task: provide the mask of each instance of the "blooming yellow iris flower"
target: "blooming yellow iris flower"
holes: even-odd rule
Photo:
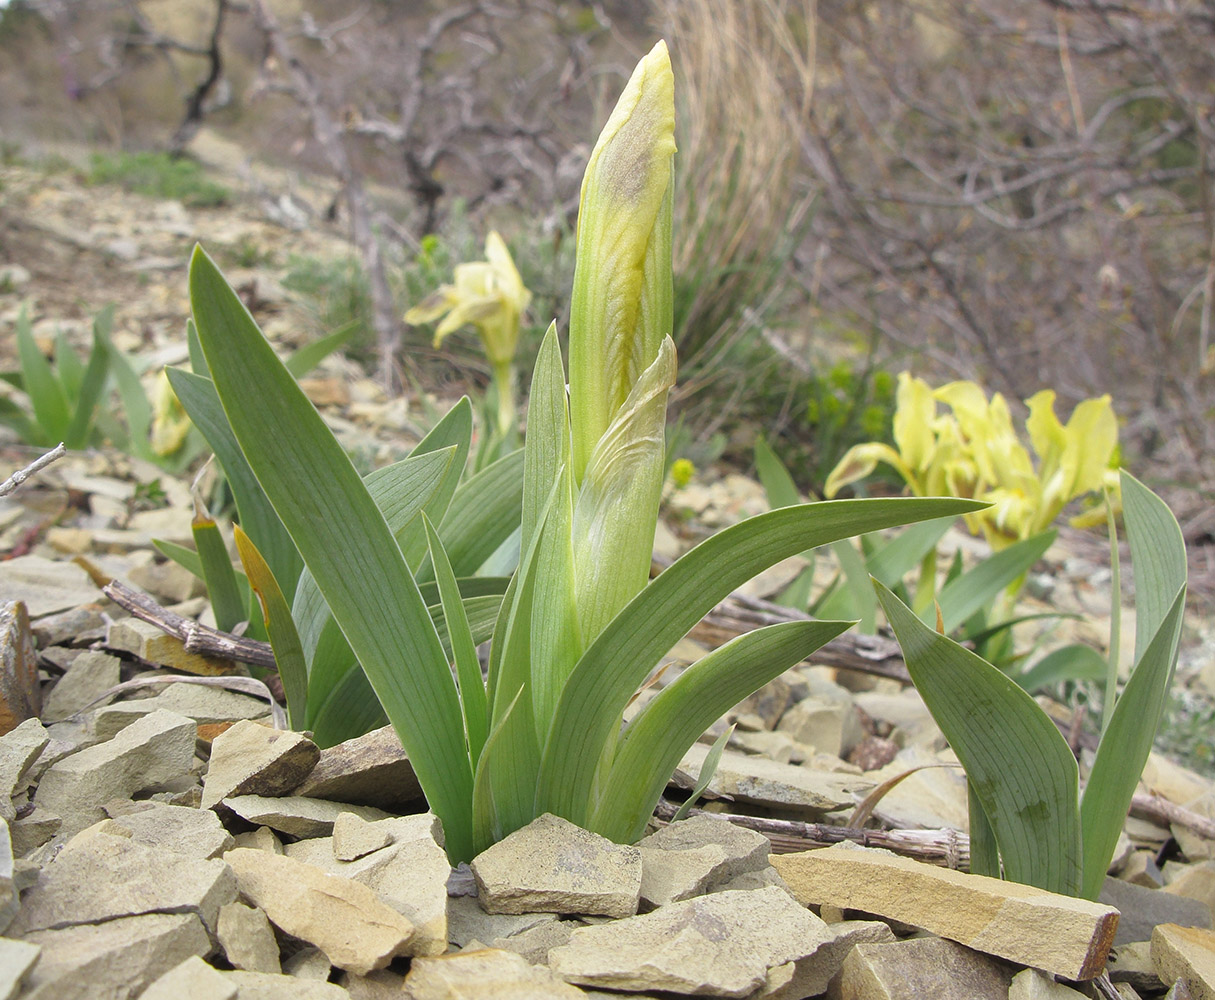
[[[411,325],[429,323],[444,316],[435,331],[434,344],[437,348],[444,337],[465,325],[472,325],[478,330],[497,385],[499,398],[499,430],[504,431],[513,421],[513,362],[518,340],[520,319],[531,298],[504,242],[496,231],[490,231],[485,244],[486,260],[459,264],[454,270],[454,283],[442,286],[405,314],[404,320]]]
[[[894,468],[917,496],[948,495],[988,500],[993,507],[965,518],[972,532],[982,532],[995,550],[1045,531],[1071,499],[1118,483],[1110,465],[1117,446],[1117,421],[1108,395],[1081,402],[1065,425],[1055,416],[1055,392],[1044,389],[1025,401],[1030,411],[1025,425],[1037,464],[1020,440],[1005,399],[998,393],[989,399],[975,382],[957,381],[933,390],[927,383],[904,372],[899,377],[893,428],[895,447],[875,442],[853,446],[829,475],[824,492],[830,499],[844,486],[869,475],[880,461]],[[950,413],[937,414],[938,402],[948,406]],[[1072,523],[1088,521],[1082,516]]]
[[[155,388],[152,394],[152,419],[150,435],[152,451],[158,456],[167,457],[176,453],[182,448],[192,425],[191,421],[170,385],[166,372],[163,368],[156,378]]]

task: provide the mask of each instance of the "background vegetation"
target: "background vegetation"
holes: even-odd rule
[[[629,66],[657,34],[668,38],[676,64],[681,125],[676,223],[676,306],[684,441],[746,457],[761,424],[803,488],[815,488],[849,444],[874,437],[891,373],[908,368],[935,381],[971,377],[1015,400],[1054,387],[1064,415],[1077,400],[1110,391],[1121,419],[1125,458],[1148,482],[1189,488],[1171,499],[1190,542],[1212,530],[1215,229],[1210,166],[1215,137],[1215,17],[1207,4],[1089,0],[871,0],[862,4],[820,0],[624,0],[586,4],[531,0],[402,4],[274,0],[14,0],[0,15],[0,132],[35,149],[82,141],[101,151],[91,175],[116,167],[134,184],[152,152],[194,155],[207,133],[236,144],[244,163],[267,162],[331,182],[327,215],[351,235],[351,261],[294,261],[292,281],[315,289],[326,326],[354,317],[366,324],[365,357],[383,380],[486,378],[474,348],[431,351],[424,331],[406,331],[399,316],[499,228],[535,295],[520,355],[533,351],[550,317],[566,318],[579,167]],[[193,185],[183,201],[227,196]]]

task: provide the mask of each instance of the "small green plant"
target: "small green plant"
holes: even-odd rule
[[[291,254],[288,259],[287,272],[282,282],[284,287],[305,296],[314,303],[319,327],[326,330],[353,328],[350,345],[356,354],[370,345],[371,316],[372,312],[370,296],[367,280],[357,259],[353,257],[330,260]]]
[[[62,332],[55,339],[53,362],[46,358],[34,339],[27,311],[22,307],[16,325],[17,352],[20,370],[4,375],[5,381],[26,395],[29,405],[24,407],[10,397],[0,397],[0,423],[13,429],[24,443],[48,448],[62,441],[68,448],[81,449],[94,442],[99,434],[95,425],[98,406],[104,395],[109,372],[112,347],[108,339],[113,310],[103,310],[93,321],[93,347],[87,362],[81,359]]]
[[[193,207],[213,207],[225,204],[230,199],[230,192],[223,186],[207,178],[199,163],[184,157],[174,157],[166,152],[145,152],[93,153],[90,158],[86,179],[89,184],[118,184],[126,190],[159,198],[180,200],[183,204]]]
[[[176,380],[217,396],[236,446],[305,567],[292,599],[266,600],[271,642],[292,678],[289,690],[312,685],[317,664],[306,674],[300,653],[323,642],[327,621],[350,650],[410,757],[431,808],[443,822],[449,859],[461,862],[547,811],[622,842],[639,837],[673,769],[691,744],[731,706],[847,628],[848,622],[797,621],[758,629],[708,654],[660,692],[622,728],[624,708],[672,645],[732,589],[784,556],[861,531],[977,510],[974,501],[923,498],[854,500],[785,508],[744,521],[707,540],[650,582],[648,577],[665,467],[664,425],[676,365],[672,340],[671,197],[674,144],[673,76],[662,42],[638,65],[591,154],[582,189],[570,327],[568,381],[554,323],[541,346],[532,377],[527,438],[516,460],[522,468],[522,490],[513,513],[485,521],[487,503],[505,490],[465,482],[465,515],[501,532],[520,528],[520,558],[489,625],[488,677],[483,679],[475,648],[481,637],[455,564],[465,556],[442,535],[456,505],[433,501],[453,495],[467,456],[464,431],[456,444],[413,456],[377,500],[205,252],[196,248],[189,273],[193,314],[210,378],[182,373]],[[439,598],[441,628],[419,583],[430,579]],[[481,542],[477,530],[447,536]]]
[[[971,870],[1089,899],[1097,898],[1163,713],[1177,657],[1186,593],[1186,554],[1181,531],[1167,505],[1125,471],[1121,477],[1124,522],[1133,564],[1136,623],[1134,666],[1120,695],[1117,689],[1117,615],[1114,619],[1104,691],[1101,738],[1082,796],[1078,791],[1077,759],[1058,729],[1031,697],[995,666],[930,628],[888,590],[878,585],[879,600],[900,644],[913,682],[967,772],[970,794]],[[1110,542],[1117,581],[1117,537]]]

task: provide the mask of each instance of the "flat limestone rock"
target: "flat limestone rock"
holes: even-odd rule
[[[532,965],[547,965],[549,952],[554,948],[568,944],[574,930],[581,925],[579,921],[556,919],[539,924],[513,935],[495,939],[489,943],[490,947],[513,952],[520,955]]]
[[[190,807],[174,805],[153,800],[106,804],[105,811],[112,818],[103,828],[108,832],[129,837],[136,842],[198,859],[216,859],[236,843],[213,812]]]
[[[192,956],[155,980],[141,995],[140,1000],[237,1000],[238,987],[198,956]]]
[[[738,876],[767,869],[771,844],[764,835],[708,815],[699,815],[665,826],[637,843],[643,859],[642,899],[655,906],[692,897],[718,888]]]
[[[516,953],[495,949],[481,949],[457,954],[413,960],[404,982],[405,994],[415,1000],[479,1000],[491,996],[496,1000],[581,1000],[584,992],[565,982],[543,966],[533,966]]]
[[[1114,941],[1115,946],[1150,939],[1154,927],[1160,924],[1174,924],[1190,927],[1210,928],[1212,924],[1210,907],[1205,903],[1180,895],[1118,879],[1106,877],[1097,901],[1119,909],[1121,915]]]
[[[872,849],[833,847],[771,857],[772,863],[799,901],[806,905],[828,903],[910,923],[980,951],[1075,980],[1091,979],[1103,969],[1117,926],[1118,912],[1112,907],[1051,893],[1021,884],[944,869]]]
[[[889,926],[879,921],[848,920],[828,925],[827,930],[831,936],[808,955],[769,970],[764,987],[754,995],[754,1000],[799,1000],[826,992],[831,981],[840,970],[846,957],[857,944],[892,943],[895,937]]]
[[[194,759],[196,725],[192,720],[168,711],[157,711],[132,724],[112,739],[67,756],[47,769],[40,779],[35,800],[37,805],[59,815],[63,822],[58,836],[65,839],[105,817],[103,806],[112,800],[129,798],[141,790],[187,773]]]
[[[1024,969],[1013,977],[1008,990],[1008,1000],[1078,1000],[1085,995],[1062,983],[1057,982],[1036,969]]]
[[[304,980],[291,976],[242,971],[225,971],[220,974],[238,989],[239,1000],[349,1000],[350,995],[345,989],[330,983],[311,980]]]
[[[24,941],[8,938],[0,938],[0,1000],[11,1000],[16,997],[34,964],[38,961],[41,950],[39,946]]]
[[[43,949],[41,957],[30,974],[22,1000],[132,1000],[140,995],[144,987],[192,955],[206,955],[211,949],[211,941],[197,915],[156,913],[141,916],[120,918],[97,924],[84,924],[60,930],[36,931],[25,936],[26,941]]]
[[[6,561],[0,579],[0,603],[23,602],[30,616],[37,618],[95,601],[99,596],[97,587],[83,569],[72,562],[52,560],[36,555],[25,555]]]
[[[306,946],[285,959],[282,964],[282,974],[301,979],[327,982],[332,972],[332,967],[327,956],[318,948]]]
[[[342,971],[336,983],[346,989],[352,1000],[406,1000],[409,995],[403,992],[404,975],[388,969],[374,971],[366,976],[356,976]]]
[[[478,886],[479,900],[487,913],[518,913],[538,911],[623,917],[637,912],[642,875],[641,854],[636,848],[615,843],[579,827],[562,818],[546,813],[482,852],[470,865]]]
[[[223,805],[251,823],[268,827],[278,832],[301,838],[316,838],[330,835],[337,817],[344,812],[352,812],[369,821],[391,818],[388,814],[375,808],[341,803],[298,795],[275,797],[247,794],[222,799]]]
[[[301,783],[318,761],[321,752],[316,744],[301,733],[277,730],[243,719],[215,738],[212,744],[210,761],[205,780],[200,808],[208,809],[229,796],[249,794],[279,796],[291,791]]]
[[[234,846],[261,850],[281,855],[285,853],[283,844],[273,830],[265,826],[259,826],[254,830],[234,835]]]
[[[300,795],[370,806],[390,811],[401,812],[422,797],[421,787],[396,733],[389,725],[328,748],[322,749],[319,761],[301,786],[294,791]]]
[[[724,847],[718,844],[708,844],[682,850],[659,850],[647,847],[642,843],[637,845],[642,857],[641,910],[653,909],[671,902],[680,901],[704,894],[714,875],[727,865],[729,858]]]
[[[408,955],[437,955],[447,951],[448,936],[447,881],[450,875],[449,861],[437,838],[442,826],[432,813],[386,819],[364,824],[370,829],[392,841],[387,846],[347,862],[335,857],[338,828],[336,824],[334,836],[301,841],[287,846],[285,852],[289,857],[314,865],[327,873],[355,880],[373,889],[380,900],[407,918],[416,928],[407,950]]]
[[[0,819],[0,934],[5,932],[18,914],[20,906],[20,892],[24,887],[18,879],[12,850],[12,846],[7,822]]]
[[[226,724],[234,721],[261,719],[269,715],[268,703],[264,700],[221,688],[184,682],[165,684],[160,692],[152,697],[119,702],[96,710],[93,714],[93,728],[99,738],[108,739],[142,716],[158,710],[171,711],[194,720],[200,726]]]
[[[16,812],[11,798],[24,788],[27,773],[49,742],[49,737],[41,722],[31,717],[0,737],[0,819],[11,821],[15,818]]]
[[[380,901],[372,890],[359,883],[331,875],[293,858],[238,847],[224,855],[236,874],[242,896],[263,910],[278,928],[323,950],[334,965],[360,975],[387,965],[394,957],[404,954],[415,929],[407,919]]]
[[[333,833],[333,852],[337,860],[349,862],[382,849],[392,843],[392,833],[382,825],[369,822],[353,813],[347,812],[339,815],[334,824]]]
[[[1004,1000],[1008,998],[1013,969],[989,956],[940,938],[914,938],[883,944],[859,944],[845,958],[840,975],[839,996],[853,1000],[902,1000],[914,997],[932,997],[936,1000]]]
[[[0,735],[6,734],[28,719],[37,718],[41,709],[41,693],[38,676],[37,655],[30,627],[29,613],[23,599],[0,604]],[[5,574],[9,571],[13,561],[6,563]]]
[[[825,923],[777,887],[746,891],[726,891],[664,906],[650,913],[574,930],[569,944],[549,951],[550,968],[572,983],[631,991],[654,990],[744,998],[763,985],[770,969],[807,956],[832,936]]]
[[[1215,934],[1207,930],[1164,924],[1156,927],[1152,934],[1150,955],[1160,978],[1166,985],[1173,985],[1179,980],[1184,980],[1191,996],[1198,1000],[1215,1000]]]
[[[209,930],[214,930],[221,907],[236,898],[236,880],[223,860],[194,860],[166,851],[159,851],[122,836],[106,833],[102,823],[75,836],[42,871],[37,883],[23,894],[21,910],[15,924],[23,932],[56,929],[157,912],[195,913]]]
[[[452,945],[462,948],[474,940],[489,941],[510,937],[542,924],[557,921],[557,915],[553,913],[487,914],[474,896],[457,896],[447,899],[447,913],[448,939]]]
[[[14,857],[23,857],[49,841],[59,830],[62,822],[59,816],[45,809],[35,808],[31,813],[11,822],[9,828],[13,853]]]
[[[1151,959],[1151,941],[1140,941],[1116,947],[1111,953],[1106,970],[1113,983],[1125,982],[1141,993],[1158,993],[1163,991],[1164,986]]]
[[[86,708],[107,691],[119,683],[121,662],[118,657],[98,650],[85,650],[78,655],[48,694],[42,712],[42,719],[48,723],[61,721]]]
[[[277,974],[282,972],[278,943],[266,914],[262,910],[234,900],[222,907],[219,913],[216,936],[230,964],[239,970]]]
[[[708,787],[711,792],[748,802],[781,806],[807,813],[823,813],[855,805],[854,793],[866,794],[876,783],[868,777],[822,771],[727,751],[723,753],[717,770]],[[684,756],[678,768],[697,778],[709,748],[703,744],[694,744]]]

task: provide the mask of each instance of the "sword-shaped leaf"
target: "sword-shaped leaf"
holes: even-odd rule
[[[1028,694],[1002,672],[959,644],[928,627],[886,588],[875,582],[882,607],[900,644],[914,684],[962,764],[975,795],[991,824],[1008,879],[1075,896],[1081,880],[1081,850],[1078,805],[1078,770],[1074,756],[1058,729]]]
[[[246,309],[201,248],[196,248],[191,262],[190,289],[195,322],[210,372],[235,436],[270,501],[297,546],[399,736],[434,812],[444,822],[449,856],[456,861],[472,857],[471,826],[472,775],[457,690],[434,625],[394,536],[348,457],[262,335]]]

